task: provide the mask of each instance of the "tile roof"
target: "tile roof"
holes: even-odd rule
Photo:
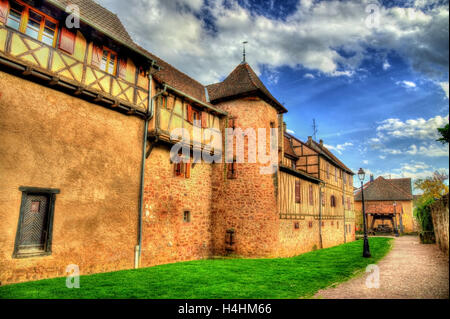
[[[285,154],[287,154],[293,157],[298,158],[299,156],[300,155],[296,154],[292,146],[291,139],[289,136],[285,135],[284,136],[284,150]]]
[[[330,151],[324,146],[309,138],[305,145],[307,145],[320,154],[328,158],[329,160],[342,169],[353,175],[355,175],[353,171],[350,169],[343,163]]]
[[[46,0],[51,4],[63,10],[69,5],[77,5],[80,10],[80,20],[85,23],[123,45],[144,56],[150,58],[132,39],[117,15],[93,1],[94,0]]]
[[[395,180],[397,179],[386,179],[380,176],[372,182],[369,182],[364,185],[364,197],[365,201],[369,201],[398,200],[413,200],[411,182],[410,178]],[[355,201],[362,201],[361,191],[358,191],[355,195]]]
[[[157,56],[140,47],[140,49],[147,53],[152,59],[156,61],[161,70],[151,73],[155,80],[159,81],[161,83],[165,83],[180,91],[197,99],[205,103],[210,105],[206,99],[205,88],[202,84],[192,78],[184,73],[180,71],[168,63]]]
[[[277,109],[279,113],[286,113],[287,109],[279,102],[275,99],[256,74],[249,65],[250,64],[244,62],[238,65],[228,76],[223,82],[212,84],[207,86],[209,97],[212,102],[228,99],[235,97],[250,95],[255,94],[259,94],[269,102]]]
[[[402,205],[398,203],[396,207],[395,208],[393,204],[383,204],[380,203],[376,204],[368,204],[366,209],[366,213],[370,213],[375,214],[373,213],[380,214],[390,214],[399,213],[403,211]]]

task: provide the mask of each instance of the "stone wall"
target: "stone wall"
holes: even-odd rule
[[[448,207],[449,201],[449,195],[446,195],[439,200],[432,204],[431,208],[434,230],[436,241],[436,243],[442,251],[448,255],[449,253],[449,205]]]
[[[173,165],[170,161],[170,147],[158,145],[152,151],[146,162],[143,227],[143,249],[141,259],[141,266],[145,267],[165,263],[206,258],[211,255],[212,225],[211,215],[212,189],[211,181],[212,173],[215,164],[199,163],[192,166],[189,179],[182,176],[175,176]],[[190,221],[184,221],[184,211],[190,211]]]
[[[130,117],[12,75],[0,70],[0,275],[1,284],[32,280],[65,275],[66,266],[70,264],[79,265],[81,274],[101,272],[132,268],[134,264],[134,249],[137,239],[139,183],[143,127],[143,121],[135,117]],[[53,226],[52,251],[51,256],[16,259],[12,257],[19,217],[22,193],[18,190],[20,186],[25,186],[60,189],[60,194],[56,195]]]

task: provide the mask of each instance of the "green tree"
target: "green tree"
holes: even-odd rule
[[[441,136],[437,141],[438,141],[444,144],[448,144],[449,142],[449,124],[447,124],[442,128],[438,128],[438,131]]]

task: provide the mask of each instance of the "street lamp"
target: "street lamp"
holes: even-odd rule
[[[361,167],[358,172],[358,178],[360,179],[361,183],[362,206],[363,214],[363,218],[364,236],[363,257],[367,258],[371,257],[368,239],[367,232],[367,225],[364,199],[363,186],[364,179],[365,177],[365,173],[364,171]]]
[[[394,221],[395,219],[394,233],[395,237],[399,237],[399,235],[397,223],[397,217],[396,210],[397,204],[395,200],[393,204],[394,208]]]

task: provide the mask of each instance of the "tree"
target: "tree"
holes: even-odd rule
[[[442,128],[438,128],[438,131],[441,136],[437,141],[438,141],[444,144],[448,144],[449,142],[449,124],[447,124]]]
[[[444,195],[448,194],[450,188],[443,182],[448,179],[448,175],[444,172],[435,171],[433,176],[423,179],[419,179],[415,181],[415,188],[422,191],[423,193],[419,200],[419,203],[424,203],[429,200],[437,199]]]

